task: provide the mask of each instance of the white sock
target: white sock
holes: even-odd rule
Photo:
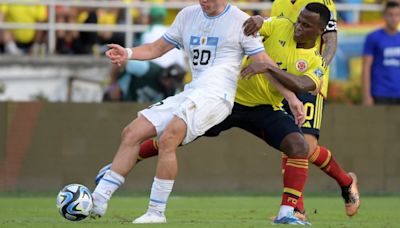
[[[108,170],[100,181],[99,183],[95,189],[92,195],[96,205],[96,203],[102,204],[107,203],[110,199],[112,195],[124,182],[125,178],[119,174],[111,170]]]
[[[150,212],[156,212],[161,215],[163,215],[166,209],[166,205],[170,194],[173,188],[174,180],[167,180],[159,179],[155,176],[152,186],[149,205],[148,210]]]
[[[286,216],[291,215],[294,213],[294,208],[290,206],[285,205],[281,205],[280,208],[278,216],[278,220],[279,219]]]

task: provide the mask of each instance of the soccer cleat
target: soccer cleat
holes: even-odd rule
[[[294,214],[294,216],[301,220],[306,221],[307,219],[307,213],[304,211],[302,212],[298,210],[297,211],[295,207]],[[274,216],[272,217],[271,218],[272,221],[276,220],[277,216]]]
[[[350,186],[346,188],[342,188],[342,196],[345,202],[345,206],[346,214],[351,217],[357,213],[360,206],[359,192],[357,184],[357,177],[354,173],[350,172],[348,174],[352,179],[353,180],[351,185]]]
[[[99,171],[97,175],[95,181],[95,183],[97,186],[100,181],[104,176],[106,172],[107,171],[111,169],[111,167],[112,163],[109,164],[105,166],[100,170]]]
[[[286,216],[282,217],[279,219],[276,217],[273,222],[275,224],[280,224],[297,225],[311,225],[311,223],[309,222],[296,217],[295,216],[294,214],[289,214]]]
[[[156,212],[150,212],[148,211],[143,215],[136,219],[131,222],[134,224],[144,224],[161,223],[165,223],[167,222],[166,218],[164,214],[159,214]]]
[[[294,214],[294,216],[300,219],[301,220],[306,221],[307,219],[307,215],[305,211],[301,212],[301,211],[295,209]]]
[[[95,203],[95,200],[93,200],[93,207],[90,213],[90,217],[94,219],[100,218],[100,217],[104,216],[107,210],[108,205],[107,203],[101,204],[99,205]]]

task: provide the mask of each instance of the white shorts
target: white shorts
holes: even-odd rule
[[[227,101],[217,96],[211,94],[203,90],[188,89],[174,96],[169,97],[162,101],[150,106],[146,109],[140,111],[138,114],[143,116],[148,119],[155,127],[159,138],[173,117],[176,116],[182,119],[187,124],[187,132],[182,144],[186,144],[203,135],[208,129],[221,122],[231,113],[232,105]]]

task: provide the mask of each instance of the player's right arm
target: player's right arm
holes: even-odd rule
[[[295,118],[295,122],[300,126],[304,123],[305,119],[304,108],[303,104],[292,91],[287,88],[278,80],[274,77],[268,73],[266,73],[265,76],[275,87],[283,96],[288,102],[291,110]],[[267,65],[276,67],[276,64],[265,52],[260,52],[260,53],[250,56],[250,59],[256,64],[262,66]],[[243,71],[248,67],[245,67],[242,71],[241,77],[242,76],[243,77],[244,76]],[[253,64],[249,66],[253,66],[255,64]]]
[[[139,60],[148,60],[157,58],[175,47],[174,45],[168,42],[164,38],[160,38],[152,43],[141,45],[137,47],[131,48],[125,48],[117,44],[111,44],[107,45],[109,49],[106,53],[106,56],[111,59],[112,63],[116,64],[120,66],[126,63],[126,61],[130,59]]]
[[[263,73],[267,73],[266,76],[270,74],[274,75],[273,79],[276,80],[286,88],[296,93],[302,93],[310,91],[314,91],[320,87],[320,80],[316,77],[303,76],[303,77],[296,76],[283,70],[282,70],[268,62],[256,62],[247,66],[242,69],[241,76],[249,78],[256,74]],[[270,77],[267,78],[270,80]]]
[[[111,59],[112,63],[116,64],[120,66],[125,63],[128,59],[141,60],[148,60],[156,58],[162,56],[163,54],[176,47],[182,47],[182,32],[184,28],[185,20],[188,16],[188,12],[186,8],[179,12],[175,19],[173,23],[165,34],[160,38],[152,43],[140,45],[140,46],[132,48],[124,48],[116,44],[111,44],[107,46],[110,48],[105,55]]]

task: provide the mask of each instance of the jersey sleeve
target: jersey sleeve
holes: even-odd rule
[[[374,52],[374,41],[373,34],[369,34],[369,36],[368,34],[364,43],[363,51],[363,55],[372,56],[373,56]]]
[[[247,36],[246,36],[242,30],[240,34],[240,41],[243,49],[245,53],[245,55],[251,56],[261,52],[265,52],[264,46],[261,41],[261,37],[257,36],[258,37],[251,36],[253,35]]]
[[[326,4],[327,8],[329,9],[331,14],[330,19],[325,29],[324,33],[333,32],[337,32],[337,14],[335,6],[333,2],[331,0],[329,4]]]
[[[185,9],[184,9],[179,12],[174,21],[167,31],[164,33],[163,38],[168,42],[174,45],[179,49],[182,47],[183,47],[183,43],[182,34],[184,22],[186,13],[185,14]]]
[[[321,56],[314,61],[313,61],[308,68],[304,73],[304,75],[308,77],[315,83],[317,89],[320,86],[322,79],[326,72],[327,68],[327,66]]]

